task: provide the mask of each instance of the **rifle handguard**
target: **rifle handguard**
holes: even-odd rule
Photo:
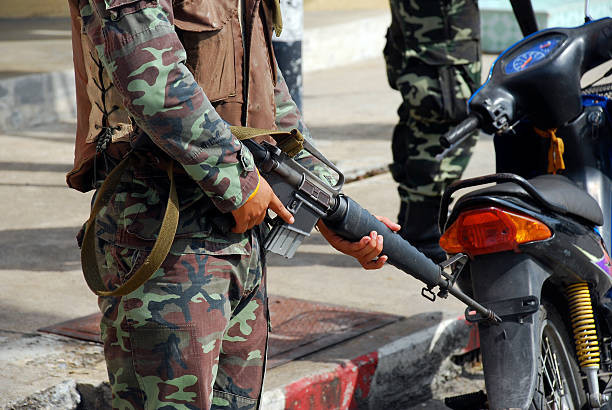
[[[340,194],[338,198],[338,205],[335,212],[325,218],[324,222],[335,232],[349,240],[356,241],[369,235],[371,231],[375,231],[384,237],[382,253],[388,256],[388,263],[424,282],[429,287],[441,285],[444,279],[441,275],[441,268],[430,259],[415,248],[398,234],[392,231],[383,223],[349,197]]]

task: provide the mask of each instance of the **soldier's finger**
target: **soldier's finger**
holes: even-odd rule
[[[370,261],[364,264],[362,264],[362,267],[367,270],[371,270],[378,269],[382,268],[388,259],[389,258],[385,255],[382,256],[375,260]]]
[[[250,221],[252,218],[252,210],[248,202],[237,209],[232,211],[231,213],[234,219],[235,223],[234,227],[230,230],[235,233],[242,233],[246,232],[249,228]]]
[[[365,247],[369,244],[371,240],[370,236],[364,236],[358,241],[349,241],[339,237],[343,248],[339,249],[339,250],[344,253],[357,258],[360,256],[363,251],[364,247]]]
[[[231,229],[232,232],[237,233],[243,233],[247,230],[249,229],[246,221],[242,221],[239,223],[237,222],[235,226]]]
[[[375,216],[378,220],[382,222],[391,230],[395,232],[401,229],[401,227],[400,225],[396,223],[391,221],[389,218],[382,216]]]
[[[378,237],[377,235],[376,241],[373,248],[369,248],[369,252],[363,255],[363,256],[359,259],[364,261],[365,262],[374,260],[377,256],[381,253],[383,245],[383,238],[380,234]]]
[[[378,243],[378,234],[374,231],[370,232],[369,240],[365,244],[354,252],[353,256],[360,260],[368,261],[372,259],[380,252],[376,250]],[[368,259],[368,255],[374,254],[374,256]]]
[[[273,195],[269,205],[269,208],[282,218],[286,223],[293,224],[294,222],[294,217],[285,207],[275,194],[271,194]]]

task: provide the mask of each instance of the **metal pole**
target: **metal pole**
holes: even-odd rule
[[[589,0],[585,0],[585,12],[584,10],[585,16],[585,23],[592,21],[592,19],[589,12]]]
[[[535,13],[532,4],[531,0],[510,0],[513,11],[522,33],[525,37],[539,30],[538,29]]]
[[[280,0],[283,23],[283,29],[280,37],[273,37],[273,47],[277,62],[289,89],[289,91],[298,108],[302,111],[302,89],[303,85],[302,76],[302,49],[303,27],[303,0]]]

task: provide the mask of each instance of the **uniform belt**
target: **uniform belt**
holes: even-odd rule
[[[136,170],[145,170],[148,168],[154,168],[160,171],[160,175],[167,175],[167,163],[174,161],[168,156],[162,152],[134,150],[131,154],[133,156],[132,165]],[[179,176],[187,176],[187,173],[182,166],[175,166],[173,168],[174,175]]]

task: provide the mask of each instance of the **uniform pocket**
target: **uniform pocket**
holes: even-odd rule
[[[174,13],[175,25],[182,30],[199,32],[220,30],[229,20],[233,14],[237,13],[236,2],[229,0],[176,0],[173,7]]]
[[[193,74],[196,80],[210,101],[215,102],[236,95],[237,84],[234,37],[233,33],[237,10],[234,3],[230,1],[179,0],[174,7],[175,29],[187,53],[186,65]]]
[[[132,248],[127,248],[115,245],[111,243],[106,243],[104,246],[105,259],[106,261],[104,267],[108,268],[104,271],[109,275],[114,277],[108,278],[113,285],[123,285],[143,264],[150,252],[144,250]]]
[[[236,95],[237,83],[234,39],[232,33],[232,21],[215,31],[196,31],[176,30],[187,53],[186,65],[211,102],[220,101]]]
[[[129,333],[131,346],[131,354],[135,373],[142,390],[148,393],[155,391],[155,395],[147,397],[148,404],[154,406],[146,408],[157,408],[161,404],[169,405],[163,408],[175,408],[171,403],[181,408],[187,408],[185,402],[191,404],[190,408],[201,408],[204,404],[201,378],[205,375],[201,373],[201,364],[203,352],[197,340],[198,336],[195,326],[189,325],[152,327],[148,326],[132,328]],[[181,395],[177,393],[177,385],[180,390]]]
[[[402,115],[408,118],[412,118],[425,123],[455,122],[465,117],[467,110],[467,101],[471,93],[471,89],[474,85],[469,75],[467,65],[432,66],[416,61],[410,68],[411,73],[404,73],[398,81],[397,85],[404,99]]]
[[[145,8],[153,7],[157,7],[159,1],[155,0],[105,0],[106,9],[110,14],[112,20],[117,20],[126,15],[134,13],[139,11]]]

